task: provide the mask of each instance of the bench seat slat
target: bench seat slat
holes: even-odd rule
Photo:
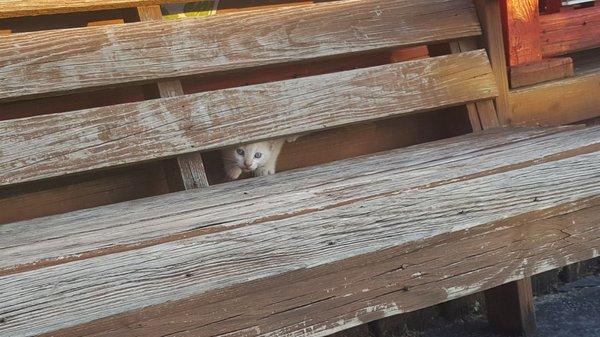
[[[0,123],[0,186],[108,167],[128,164],[282,136],[455,105],[497,96],[494,77],[484,50],[471,52],[279,82],[113,106],[52,115],[5,121]]]
[[[408,0],[388,0],[362,1],[348,0],[238,14],[220,15],[207,18],[131,24],[16,34],[0,39],[0,101],[44,94],[66,92],[85,88],[102,87],[125,83],[142,82],[198,74],[298,61],[396,46],[407,46],[480,35],[481,31],[471,0],[439,0],[431,2]]]
[[[33,270],[7,274],[0,277],[0,293],[4,294],[3,308],[7,313],[6,323],[0,326],[0,332],[11,334],[37,334],[168,301],[216,291],[225,287],[334,262],[416,242],[425,243],[442,234],[470,229],[508,218],[562,206],[567,213],[600,196],[600,126],[586,129],[544,133],[511,131],[491,133],[488,137],[474,135],[427,145],[420,150],[416,147],[268,177],[111,206],[0,227],[0,238],[16,237],[12,246],[0,249],[0,261],[15,261],[32,250],[18,244],[21,231],[35,250],[50,243],[63,252],[94,236],[101,237],[124,226],[134,238],[140,230],[148,232],[167,224],[184,229],[208,226],[209,231],[192,233],[190,238],[163,242],[157,241],[151,246],[99,256],[80,256],[78,260],[50,267],[38,266]],[[264,213],[268,208],[278,213],[247,219],[248,212]],[[600,233],[591,231],[586,241],[594,243]],[[73,233],[83,229],[89,234],[69,236],[69,224]],[[212,195],[220,205],[210,205]],[[284,184],[288,192],[277,194]],[[55,233],[51,234],[51,225],[57,225]],[[528,148],[520,154],[515,148]],[[344,176],[346,171],[359,174]],[[34,238],[36,234],[52,236]],[[209,205],[196,200],[209,200]]]
[[[228,184],[222,184],[189,193],[178,193],[44,218],[8,224],[0,226],[0,273],[9,271],[11,267],[55,260],[61,262],[85,253],[101,250],[118,250],[122,247],[135,247],[145,243],[191,231],[210,228],[225,221],[227,227],[235,227],[248,223],[254,223],[278,216],[284,207],[309,208],[313,205],[323,208],[354,199],[366,197],[373,193],[411,188],[415,186],[431,184],[440,180],[451,180],[504,166],[517,165],[548,156],[558,151],[566,152],[597,144],[599,129],[586,129],[567,132],[570,128],[561,128],[521,130],[517,132],[502,129],[476,136],[471,135],[412,147],[395,151],[388,156],[366,156],[351,160],[273,176],[265,186],[259,178]],[[365,187],[357,177],[368,173],[372,183]],[[327,195],[318,191],[339,189],[344,188],[344,194]],[[529,150],[521,156],[510,156],[525,146]],[[433,168],[451,164],[452,166],[441,172]],[[555,144],[568,137],[571,138],[559,147]],[[61,244],[65,239],[72,243],[68,247]]]
[[[28,16],[34,16],[52,14],[90,11],[137,7],[142,6],[154,5],[166,3],[177,3],[190,2],[185,0],[21,0],[17,1],[13,0],[0,0],[0,19],[5,18]]]

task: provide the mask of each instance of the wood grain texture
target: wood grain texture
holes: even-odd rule
[[[391,0],[363,1],[345,0],[237,14],[220,15],[194,20],[180,20],[29,33],[6,37],[0,41],[0,100],[133,82],[140,82],[290,62],[391,47],[412,46],[429,42],[444,41],[467,36],[477,36],[482,32],[470,0],[440,0],[430,3],[417,2],[409,0]]]
[[[457,163],[455,157],[447,157],[448,165],[402,167],[397,165],[375,176],[371,171],[384,168],[380,161],[407,160],[405,156],[385,154],[373,156],[373,165],[359,165],[355,162],[333,164],[318,173],[330,177],[329,170],[360,167],[364,174],[351,177],[349,181],[332,180],[333,186],[315,187],[315,195],[305,188],[293,190],[278,202],[294,204],[287,211],[246,225],[234,226],[236,219],[244,219],[243,210],[267,210],[277,207],[272,200],[261,207],[261,200],[254,195],[246,196],[253,205],[246,208],[236,202],[210,226],[213,230],[194,237],[104,256],[98,256],[50,267],[0,277],[0,293],[4,294],[7,319],[0,329],[4,333],[36,334],[87,322],[100,318],[205,293],[221,292],[223,288],[327,264],[416,242],[425,245],[439,235],[467,230],[545,209],[565,207],[559,214],[572,212],[600,195],[600,149],[597,130],[588,129],[596,138],[596,145],[566,153],[560,149],[568,139],[552,142],[547,156],[515,166],[498,166],[488,171],[447,180],[444,174]],[[600,232],[596,222],[592,227],[586,226],[581,234],[570,233],[578,249],[566,251],[596,255]],[[446,276],[443,287],[447,299],[463,296],[483,288],[489,277],[477,277],[469,287]],[[205,205],[194,205],[203,215],[177,206],[178,223],[208,224],[199,219],[211,211]],[[371,310],[379,313],[370,319],[399,311],[398,303],[387,302],[375,307],[368,303],[359,303],[351,313],[354,318],[357,310]],[[273,333],[278,336],[277,324],[266,326],[261,324],[258,330],[235,331],[234,335]],[[163,218],[165,207],[160,210],[145,209],[146,218],[155,223],[174,223]],[[509,282],[518,266],[513,266],[507,275],[496,269],[492,273],[499,283]],[[471,270],[488,269],[488,261],[478,258],[470,259]],[[344,193],[349,193],[347,200],[339,200],[328,206],[319,202],[318,197],[340,198]],[[414,179],[429,171],[437,177],[422,185]],[[212,335],[215,331],[200,324],[196,335]],[[298,202],[309,197],[314,203],[308,208],[298,208]],[[228,184],[238,195],[252,190],[239,188],[240,184]],[[293,310],[286,310],[282,316],[304,320]],[[492,157],[508,159],[493,148],[486,152]],[[472,248],[464,247],[459,256],[473,256]],[[82,222],[74,219],[83,213],[68,215],[72,226]],[[308,172],[297,172],[297,178],[314,179]],[[178,196],[188,199],[197,192],[187,191]],[[234,314],[236,318],[252,326],[256,323]],[[420,279],[422,272],[412,269],[412,278]],[[274,294],[267,298],[275,302],[285,300]],[[437,255],[426,258],[430,266],[438,259]],[[555,265],[534,265],[542,271]],[[231,331],[218,324],[220,334]],[[358,187],[345,190],[350,180]],[[502,262],[512,257],[500,254]],[[370,191],[365,199],[359,192]],[[285,177],[293,182],[293,173]],[[137,212],[129,207],[129,216]],[[212,307],[220,312],[221,304]],[[231,192],[226,199],[235,200]],[[113,217],[124,216],[113,211]],[[427,161],[431,158],[426,154],[422,160]],[[506,240],[494,244],[507,245]],[[302,329],[296,325],[291,331]],[[332,285],[343,287],[343,282]],[[395,185],[402,182],[405,188]]]
[[[567,206],[514,218],[465,231],[441,235],[434,238],[313,268],[300,270],[271,278],[254,281],[197,296],[107,318],[41,336],[73,337],[82,335],[97,337],[119,337],[123,335],[149,337],[169,335],[182,336],[220,335],[229,332],[228,336],[275,336],[304,335],[323,336],[385,317],[420,309],[477,292],[525,277],[598,255],[598,216],[600,209],[597,201],[575,208]]]
[[[569,57],[561,57],[559,58],[554,58],[544,59],[538,62],[515,66],[510,68],[510,79],[512,88],[517,88],[540,83],[555,80],[571,77],[574,75],[573,59]]]
[[[531,278],[525,278],[520,280],[514,281],[495,288],[490,289],[485,292],[485,299],[488,322],[495,328],[501,332],[508,334],[528,337],[535,336],[536,327],[534,303]]]
[[[500,126],[493,99],[483,101],[472,103],[467,105],[470,120],[474,131],[478,131],[482,129],[487,129]],[[453,53],[458,53],[475,50],[477,49],[477,41],[473,39],[464,39],[456,41],[450,43],[450,48]]]
[[[163,238],[202,234],[215,225],[234,228],[279,218],[282,213],[291,218],[299,213],[287,208],[301,209],[309,213],[368,198],[372,195],[430,185],[440,181],[455,181],[461,177],[493,172],[501,167],[524,165],[540,158],[551,158],[554,153],[569,153],[581,148],[598,147],[600,126],[587,129],[567,131],[563,128],[544,130],[536,129],[519,132],[503,130],[431,143],[391,152],[385,156],[373,155],[298,171],[287,172],[266,179],[255,179],[213,186],[207,189],[180,193],[35,220],[0,226],[0,268],[8,274],[19,265],[35,265],[40,261],[62,263],[99,250],[130,250],[145,244],[155,244]],[[365,179],[372,182],[366,187],[360,178],[366,167],[372,167]],[[513,154],[523,148],[529,149],[518,157]],[[451,164],[442,171],[434,168]],[[66,239],[72,244],[66,246],[61,241]]]
[[[541,31],[539,19],[539,0],[507,0],[500,2],[503,6],[502,10],[504,25],[508,58],[510,67],[521,64],[540,61],[542,58],[540,35]]]
[[[190,153],[177,156],[176,158],[165,161],[165,175],[171,192],[205,187],[209,187],[209,184],[201,153]]]
[[[516,125],[562,125],[594,118],[600,116],[600,97],[590,93],[591,88],[600,88],[600,72],[592,72],[587,74],[570,78],[510,91],[511,122]]]
[[[200,153],[191,153],[178,156],[172,159],[165,161],[165,166],[164,170],[170,191],[178,191],[202,187],[206,187],[209,185],[202,157]],[[171,80],[169,81],[159,81],[157,85],[160,97],[164,98],[182,96],[185,94],[181,82],[177,80]],[[137,8],[138,13],[141,21],[163,20],[160,5],[141,7]]]
[[[496,103],[496,110],[500,124],[504,126],[509,125],[509,84],[507,70],[507,64],[502,23],[501,5],[499,0],[474,0],[483,29],[484,35],[483,34],[484,42],[496,80],[499,94],[495,101]]]
[[[7,18],[27,16],[34,16],[50,14],[90,11],[111,9],[124,8],[129,8],[141,6],[154,5],[164,3],[171,3],[186,2],[186,0],[93,0],[21,0],[17,1],[11,0],[0,0],[0,18]]]
[[[594,48],[600,47],[600,7],[596,5],[591,7],[574,10],[568,10],[558,13],[540,16],[541,34],[541,50],[544,57],[549,57],[571,53]]]
[[[259,85],[80,111],[55,115],[0,122],[0,151],[2,155],[0,163],[0,185],[4,185],[102,168],[234,145],[240,143],[278,137],[432,109],[462,104],[496,96],[495,82],[484,50],[326,75]]]

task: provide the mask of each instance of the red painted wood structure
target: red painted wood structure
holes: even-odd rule
[[[567,55],[572,53],[590,49],[600,47],[600,5],[593,1],[529,0],[506,0],[502,2],[504,32],[508,64],[510,68],[511,84],[513,88],[571,76],[573,75],[573,59]]]

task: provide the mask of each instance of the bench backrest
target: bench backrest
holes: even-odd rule
[[[456,54],[284,81],[180,96],[0,122],[0,186],[165,158],[244,143],[490,99],[497,95],[496,84],[485,50],[463,51],[459,47]],[[232,72],[237,70],[313,60],[388,48],[441,43],[476,37],[482,32],[471,0],[414,1],[410,0],[388,0],[368,1],[346,0],[187,20],[161,21],[16,34],[0,38],[0,102],[11,101],[119,86],[176,79],[184,76]]]

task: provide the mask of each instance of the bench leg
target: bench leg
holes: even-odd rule
[[[534,336],[536,327],[531,278],[526,278],[521,280],[512,282],[498,287],[487,290],[485,294],[488,322],[495,328],[504,333],[517,334],[524,336]]]

